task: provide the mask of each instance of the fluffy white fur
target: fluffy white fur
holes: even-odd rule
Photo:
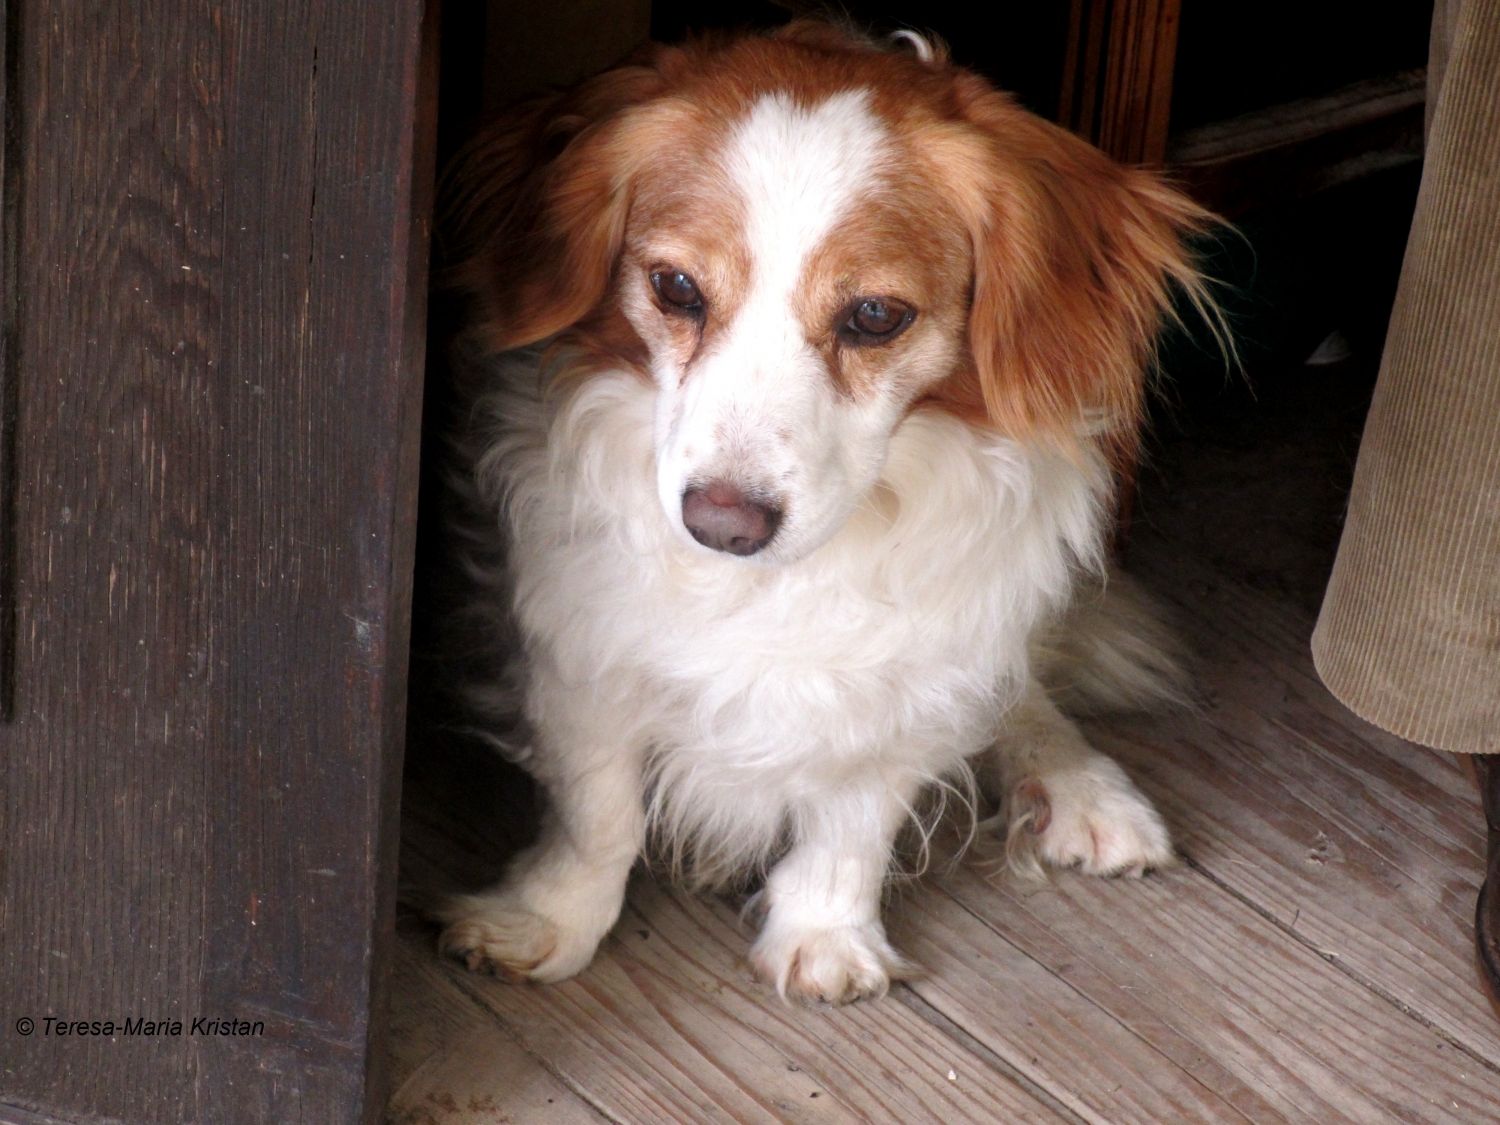
[[[954,310],[924,312],[875,382],[852,394],[839,388],[797,303],[809,263],[831,229],[859,219],[862,199],[881,189],[887,139],[864,91],[843,91],[815,104],[770,94],[752,105],[713,162],[736,197],[750,263],[740,301],[709,347],[683,348],[682,323],[651,301],[646,272],[621,270],[619,305],[650,352],[650,382],[631,370],[583,370],[566,348],[518,351],[484,362],[487,394],[477,405],[473,478],[495,565],[480,576],[520,638],[515,677],[530,738],[525,759],[550,798],[541,836],[494,889],[448,903],[443,948],[505,976],[554,981],[582,970],[619,914],[629,869],[648,843],[688,880],[712,886],[764,871],[763,924],[751,960],[784,996],[842,1002],[882,992],[904,964],[886,940],[879,909],[897,835],[929,788],[967,784],[973,759],[990,756],[1010,804],[1012,853],[1098,873],[1139,872],[1171,858],[1167,836],[1154,810],[1114,763],[1091,750],[1038,683],[1032,647],[1065,608],[1081,571],[1099,572],[1109,473],[1091,444],[1023,443],[913,402],[961,360]],[[765,550],[746,560],[701,547],[683,528],[683,490],[710,479],[771,499],[786,516]],[[1149,646],[1100,643],[1090,662],[1109,690],[1149,691],[1164,663]],[[672,246],[668,229],[640,257],[698,271],[691,246]],[[861,279],[859,293],[880,295],[902,275]]]
[[[553,802],[540,843],[519,858],[500,888],[449,904],[444,947],[507,975],[554,981],[580,971],[617,917],[628,872],[651,831],[661,852],[695,882],[714,884],[740,877],[781,855],[765,885],[765,925],[752,958],[784,994],[840,1001],[882,992],[900,961],[885,941],[878,911],[894,839],[925,786],[964,774],[967,760],[1001,742],[1002,777],[1023,803],[1020,824],[1043,859],[1100,873],[1137,872],[1170,860],[1168,838],[1155,812],[1113,762],[1091,750],[1031,678],[1027,641],[1063,607],[1081,566],[1098,566],[1105,469],[1019,445],[936,412],[915,413],[896,430],[876,487],[830,542],[794,566],[764,568],[684,542],[656,502],[655,391],[627,372],[558,382],[569,391],[548,402],[540,356],[522,351],[497,362],[494,390],[480,405],[486,452],[475,467],[479,492],[491,509],[505,512],[514,609],[525,644],[525,712],[535,737],[527,761]]]

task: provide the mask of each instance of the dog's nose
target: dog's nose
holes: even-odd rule
[[[704,486],[687,488],[682,499],[682,517],[684,525],[698,542],[713,549],[740,556],[752,555],[767,545],[774,536],[782,517],[782,510],[761,500],[750,498],[739,489],[725,481],[713,481]]]

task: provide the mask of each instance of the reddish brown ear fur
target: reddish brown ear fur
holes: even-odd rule
[[[664,88],[659,66],[672,50],[654,47],[635,63],[606,72],[565,94],[544,97],[516,108],[470,144],[454,166],[447,224],[454,262],[452,281],[478,300],[477,318],[495,351],[543,340],[577,323],[599,303],[610,280],[621,243],[629,205],[631,174],[639,154],[631,110],[651,100]]]
[[[972,75],[959,75],[956,92],[971,133],[962,160],[948,167],[974,240],[975,276],[969,328],[974,373],[939,392],[957,407],[981,411],[990,424],[1006,432],[1075,440],[1083,418],[1097,436],[1116,449],[1132,445],[1140,417],[1144,379],[1162,320],[1170,310],[1175,285],[1199,308],[1210,309],[1204,282],[1183,246],[1184,237],[1210,227],[1214,217],[1146,171],[1120,166],[1078,138],[1023,111]]]

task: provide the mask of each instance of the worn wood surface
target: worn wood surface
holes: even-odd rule
[[[436,962],[430,933],[411,920],[406,953],[469,994],[462,998],[429,983],[397,992],[398,1008],[412,1024],[450,1020],[452,1004],[485,1009],[507,1033],[506,1057],[533,1052],[610,1120],[897,1120],[1332,1120],[1484,1121],[1500,1091],[1500,1071],[1490,1058],[1497,1030],[1464,1018],[1484,1007],[1472,983],[1456,1020],[1429,1004],[1414,1010],[1395,997],[1434,978],[1431,965],[1403,965],[1398,944],[1374,978],[1350,973],[1338,950],[1323,949],[1208,871],[1221,849],[1184,832],[1185,864],[1142,882],[1103,882],[1066,874],[1037,889],[969,863],[901,889],[889,913],[893,939],[928,971],[878,1004],[835,1011],[788,1009],[750,979],[742,957],[749,934],[731,908],[638,881],[625,916],[587,973],[556,988],[513,988]],[[413,830],[407,873],[420,881],[438,878],[430,865],[453,862],[452,846],[429,824]],[[1326,885],[1324,913],[1361,923],[1370,887]],[[1427,954],[1448,992],[1468,965],[1465,933]],[[1278,873],[1303,858],[1298,847],[1257,859],[1271,901],[1286,901]],[[781,1060],[790,1060],[830,1101],[795,1114],[797,1082],[788,1087]],[[1386,921],[1407,945],[1424,930],[1421,910]],[[402,1090],[431,1099],[448,1086],[434,1075],[412,1074]],[[966,1098],[935,1101],[949,1070]],[[476,1066],[486,1065],[462,1040],[444,1046]],[[476,1080],[496,1098],[503,1090],[461,1067],[463,1088]],[[1222,803],[1211,803],[1199,815],[1224,828]],[[1138,733],[1128,740],[1143,753],[1161,736]],[[1199,755],[1192,768],[1212,774],[1212,758]],[[1157,766],[1152,789],[1171,788]],[[458,1113],[436,1121],[485,1120]],[[469,860],[460,869],[476,873],[486,865]]]
[[[12,0],[17,176],[14,390],[14,721],[0,728],[0,997],[0,1104],[75,1120],[325,1122],[354,1121],[380,1111],[379,988],[389,962],[424,322],[426,230],[431,174],[431,24],[420,4],[110,2],[86,5]],[[175,1037],[18,1035],[18,1018],[183,1020]],[[263,1035],[225,1038],[191,1034],[196,1016],[263,1022]]]
[[[17,224],[19,217],[19,93],[15,85],[18,72],[15,57],[19,44],[18,0],[0,0],[0,724],[12,718],[15,633],[16,560],[14,433],[17,411],[16,353],[18,330]]]
[[[399,995],[424,994],[432,1001],[425,1006],[398,1005],[390,1031],[393,1070],[399,1079],[389,1101],[389,1120],[396,1125],[434,1125],[455,1119],[479,1122],[544,1121],[551,1125],[596,1125],[606,1119],[556,1077],[465,990],[467,982],[446,972],[431,956],[427,942],[407,936],[397,944],[391,988]]]
[[[395,993],[405,1026],[442,1029],[461,1012],[481,1012],[508,1070],[531,1058],[607,1120],[920,1120],[1481,1122],[1496,1119],[1500,1096],[1500,1026],[1476,985],[1471,914],[1482,873],[1484,825],[1473,783],[1458,761],[1377,732],[1342,709],[1316,682],[1305,649],[1334,546],[1368,382],[1306,369],[1288,372],[1154,441],[1128,564],[1173,612],[1192,645],[1202,703],[1188,714],[1091,721],[1092,740],[1122,760],[1164,810],[1184,858],[1178,867],[1134,883],[1061,875],[1035,888],[970,862],[899,887],[887,911],[893,940],[928,970],[880,1002],[838,1011],[790,1009],[749,979],[743,958],[749,937],[732,904],[694,898],[638,878],[624,918],[587,973],[562,986],[516,988],[437,961],[432,930],[409,917],[402,948],[434,975]],[[414,759],[403,871],[415,883],[472,884],[492,876],[523,835],[531,798],[478,753]],[[402,1107],[452,1088],[486,1090],[504,1106],[502,1082],[483,1083],[481,1053],[439,1030],[423,1033],[430,1059],[456,1052],[458,1075],[406,1068]],[[436,1122],[487,1121],[455,1110]]]
[[[614,1121],[1041,1120],[1058,1118],[1061,1109],[1008,1069],[903,1004],[890,1004],[813,1012],[785,1007],[752,979],[742,953],[749,935],[733,906],[672,892],[643,877],[635,885],[625,914],[593,967],[555,988],[520,988],[496,994],[493,980],[457,973],[432,961],[432,933],[414,919],[404,934],[409,956],[421,958],[461,987],[505,1031],[571,1088],[581,1091],[602,1116]],[[396,993],[397,1010],[408,1024],[446,1019],[451,998],[425,990]],[[427,829],[421,842],[408,839],[406,878],[431,879],[436,874],[420,854],[444,846]],[[421,1084],[415,1075],[402,1086],[414,1099]],[[504,1105],[502,1087],[489,1087]]]
[[[1098,744],[1140,769],[1151,758],[1147,786],[1177,825],[1179,845],[1207,878],[1263,913],[1268,921],[1354,978],[1364,981],[1419,1018],[1454,1035],[1492,1068],[1500,1068],[1500,1022],[1475,988],[1467,953],[1480,874],[1475,865],[1475,786],[1450,756],[1413,746],[1351,718],[1322,688],[1303,649],[1312,621],[1251,590],[1216,590],[1214,620],[1228,634],[1210,652],[1214,705],[1163,737],[1148,737],[1137,719],[1096,735]],[[1190,611],[1200,604],[1208,577],[1178,568],[1177,603]],[[1329,900],[1329,878],[1349,879],[1359,895]],[[1270,644],[1290,649],[1287,659],[1271,664],[1258,656]],[[1214,747],[1212,771],[1201,768],[1204,745]]]
[[[1166,152],[1181,0],[1072,0],[1059,103],[1059,121],[1125,163],[1160,165]]]
[[[1319,950],[1298,941],[1189,867],[1137,886],[1116,883],[1097,888],[1071,876],[1057,879],[1051,891],[1024,896],[968,874],[953,878],[943,889],[975,917],[1057,973],[1082,996],[1157,1054],[1147,1082],[1136,1077],[1117,1088],[1081,1073],[1077,1060],[1119,1059],[1095,1033],[1081,1051],[1077,1033],[1044,1009],[1021,1009],[1040,1026],[1058,1028],[1062,1042],[1049,1051],[1028,1028],[1018,1028],[1008,980],[934,973],[933,988],[942,990],[940,1007],[975,1032],[1039,1054],[1037,1080],[1050,1089],[1074,1089],[1088,1111],[1107,1120],[1223,1119],[1237,1113],[1256,1121],[1482,1120],[1494,1103],[1500,1074],[1474,1057],[1464,1058],[1443,1031],[1413,1019],[1372,990],[1353,986]],[[1176,1070],[1202,1085],[1205,1104],[1140,1104],[1144,1094],[1159,1095]]]

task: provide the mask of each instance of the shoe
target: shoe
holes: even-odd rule
[[[1473,755],[1471,762],[1479,783],[1488,830],[1486,854],[1486,877],[1479,894],[1475,924],[1477,953],[1481,979],[1496,1010],[1500,1014],[1500,755]]]

